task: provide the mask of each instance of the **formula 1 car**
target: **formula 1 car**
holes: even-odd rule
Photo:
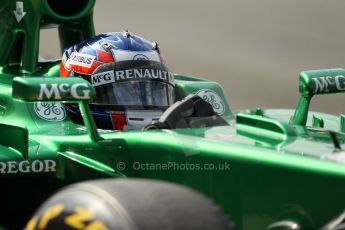
[[[231,229],[291,229],[340,229],[344,220],[344,204],[341,197],[345,194],[345,154],[342,150],[345,139],[345,115],[338,116],[308,111],[312,96],[343,92],[345,88],[345,69],[334,69],[305,71],[300,74],[300,100],[295,110],[271,109],[253,109],[232,113],[220,84],[195,77],[175,74],[177,102],[163,113],[158,121],[147,126],[145,130],[120,132],[97,129],[87,103],[95,96],[95,90],[89,82],[79,78],[59,78],[59,61],[39,61],[38,48],[40,28],[58,27],[62,49],[94,35],[92,13],[95,0],[68,1],[64,0],[2,0],[0,4],[0,119],[0,169],[2,213],[0,219],[0,226],[5,229],[45,229]],[[83,125],[73,123],[62,103],[78,103],[83,119]],[[59,190],[57,194],[48,199],[54,193]],[[46,202],[34,213],[45,200]]]

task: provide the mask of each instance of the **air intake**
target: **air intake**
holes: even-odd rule
[[[72,0],[74,1],[66,0],[47,0],[47,3],[50,9],[57,14],[61,16],[68,17],[76,15],[83,11],[84,11],[85,7],[86,9],[90,8],[88,6],[91,1],[87,0]]]
[[[77,44],[81,41],[91,37],[95,34],[93,22],[93,8],[95,0],[10,0],[0,0],[0,12],[8,12],[0,15],[0,21],[5,23],[0,23],[0,66],[3,72],[15,73],[18,74],[22,73],[31,74],[41,69],[38,62],[38,53],[40,29],[44,28],[58,28],[59,32],[61,50],[73,44]]]
[[[66,0],[37,0],[37,6],[43,17],[50,18],[49,22],[51,19],[59,21],[72,20],[83,18],[91,13],[96,0],[72,0],[74,1]]]

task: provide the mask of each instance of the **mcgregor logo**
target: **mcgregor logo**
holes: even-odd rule
[[[51,84],[40,84],[40,92],[38,98],[37,97],[38,100],[49,99],[57,100],[62,99],[61,94],[65,95],[68,94],[73,98],[76,99],[89,99],[91,91],[87,83],[78,83],[71,85],[66,83],[56,84],[58,83],[55,83]]]
[[[312,78],[315,84],[315,87],[313,93],[325,93],[336,90],[340,91],[344,91],[345,89],[345,76],[341,75],[336,75],[338,76],[329,76],[316,78]]]
[[[0,174],[4,174],[27,173],[31,173],[50,172],[55,172],[57,164],[56,161],[52,160],[37,160],[30,162],[32,161],[14,161],[0,162]]]
[[[91,76],[91,81],[93,86],[97,86],[110,83],[115,82],[114,73],[113,71],[108,71],[106,72],[100,73],[92,75]]]

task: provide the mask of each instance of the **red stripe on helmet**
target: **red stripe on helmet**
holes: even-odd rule
[[[123,131],[126,124],[127,124],[126,120],[126,116],[125,113],[112,113],[111,116],[111,118],[114,130],[116,130]]]
[[[113,57],[110,53],[102,51],[103,50],[97,50],[97,60],[100,62],[107,63],[111,62],[115,62],[114,58]]]
[[[62,62],[60,64],[60,76],[63,77],[68,77],[70,73],[71,72],[67,70]]]

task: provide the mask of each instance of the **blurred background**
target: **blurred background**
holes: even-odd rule
[[[232,110],[260,107],[267,108],[295,108],[299,97],[298,88],[298,74],[303,70],[326,68],[345,68],[345,1],[303,0],[169,0],[128,0],[124,1],[104,0],[97,0],[94,12],[96,33],[115,31],[127,29],[149,40],[158,42],[169,65],[174,72],[197,76],[218,82],[223,86]],[[311,106],[312,110],[337,114],[345,112],[345,95],[333,95],[314,98]],[[59,48],[51,45],[57,43],[57,31],[43,31],[40,51],[42,55],[48,57],[59,56]]]

